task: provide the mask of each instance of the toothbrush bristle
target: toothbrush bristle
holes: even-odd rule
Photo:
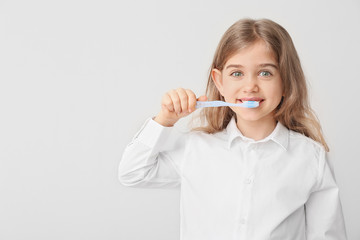
[[[246,101],[245,103],[244,101],[245,107],[251,108],[255,108],[259,106],[259,102],[255,101]]]

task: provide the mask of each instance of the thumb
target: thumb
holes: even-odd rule
[[[196,100],[201,101],[207,101],[207,96],[205,95],[201,96]]]

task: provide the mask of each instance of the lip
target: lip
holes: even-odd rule
[[[264,99],[259,97],[250,97],[246,98],[243,98],[237,99],[242,102],[245,101],[256,101],[260,102],[264,101]]]

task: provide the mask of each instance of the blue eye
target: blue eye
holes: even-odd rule
[[[268,71],[261,71],[260,74],[260,76],[264,76],[267,77],[273,75]],[[261,73],[265,73],[265,75],[263,74]]]
[[[240,72],[233,72],[231,75],[231,76],[238,77],[242,75],[242,73]]]

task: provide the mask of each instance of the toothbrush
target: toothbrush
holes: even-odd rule
[[[237,104],[235,103],[230,103],[222,101],[197,101],[196,106],[196,108],[209,107],[213,107],[230,106],[236,106],[248,108],[255,108],[259,106],[259,102],[255,101],[246,101],[242,103]]]

